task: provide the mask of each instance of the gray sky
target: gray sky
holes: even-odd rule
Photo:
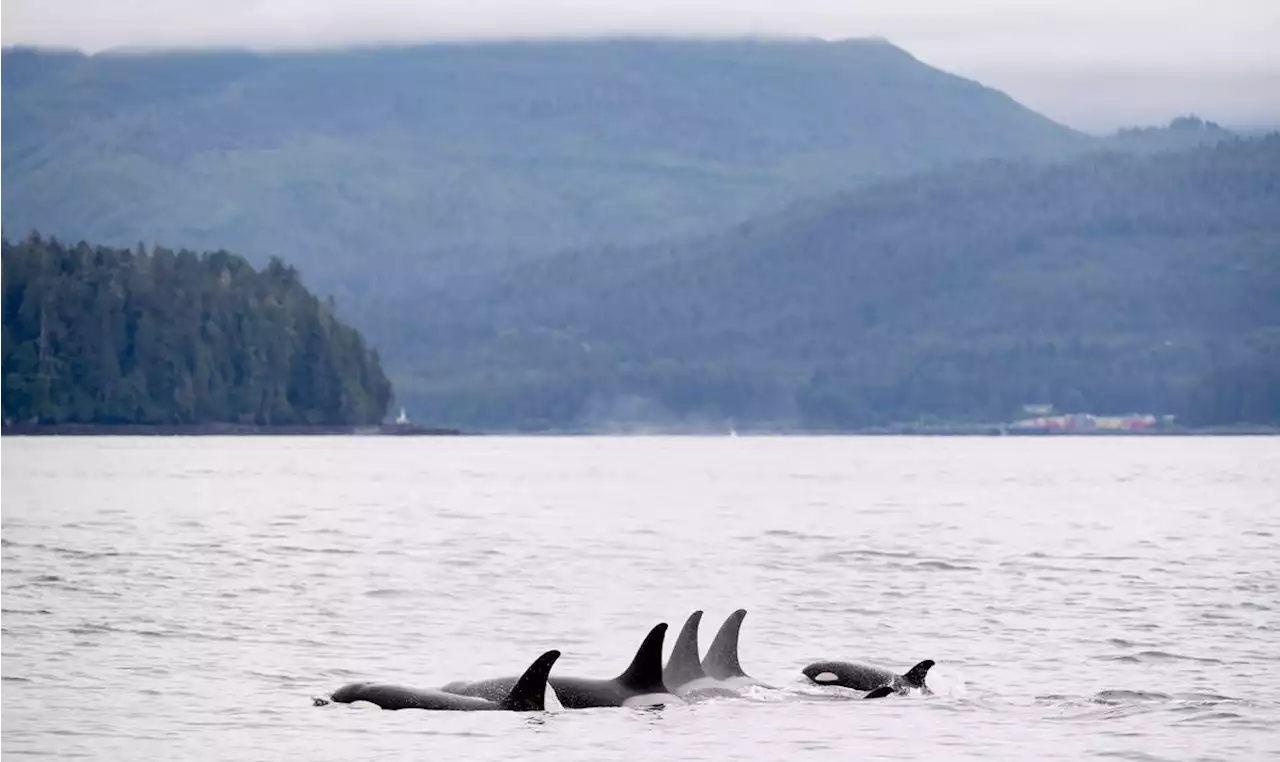
[[[0,34],[5,44],[58,45],[96,51],[111,47],[229,45],[261,48],[329,46],[334,44],[607,34],[785,34],[832,38],[883,36],[930,64],[995,86],[1050,116],[1082,129],[1103,130],[1126,124],[1162,122],[1190,111],[1231,125],[1280,124],[1280,0],[715,0],[4,0]]]

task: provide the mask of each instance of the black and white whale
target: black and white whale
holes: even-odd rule
[[[739,662],[739,639],[742,622],[747,613],[745,609],[738,609],[729,615],[718,631],[706,655],[702,660],[701,665],[705,674],[720,683],[720,687],[735,690],[756,686],[769,688],[773,687],[751,677],[744,672]]]
[[[433,689],[417,689],[395,685],[367,682],[351,683],[340,688],[331,695],[331,701],[338,703],[368,702],[386,710],[414,709],[464,711],[543,711],[546,684],[550,670],[560,655],[559,650],[550,650],[535,660],[521,676],[513,680],[510,688],[492,699],[464,696]]]
[[[720,681],[707,675],[701,663],[698,644],[698,630],[703,613],[700,609],[689,616],[677,637],[667,664],[663,671],[663,680],[669,691],[682,698],[723,696],[734,696],[738,693]]]
[[[548,682],[563,707],[573,709],[616,706],[641,707],[684,703],[680,698],[669,692],[663,681],[662,652],[667,623],[660,623],[651,630],[636,653],[629,667],[617,677],[605,679],[594,679],[556,676],[549,678]],[[505,677],[472,682],[458,681],[443,686],[441,690],[448,693],[492,700],[507,694],[517,678]]]
[[[821,661],[807,665],[802,671],[805,676],[819,685],[833,685],[867,692],[866,698],[880,698],[894,693],[903,694],[914,688],[927,694],[931,693],[926,684],[927,673],[936,663],[932,660],[923,660],[904,674],[899,675],[887,669],[863,663],[832,661]]]

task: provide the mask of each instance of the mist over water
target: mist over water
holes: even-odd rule
[[[806,752],[863,759],[1259,759],[1280,749],[1274,728],[1280,721],[1280,571],[1280,443],[1276,439],[768,438],[47,438],[3,440],[3,752],[8,755],[110,759],[368,759],[384,757],[615,759],[787,759]],[[741,656],[746,671],[780,689],[657,711],[609,709],[538,714],[386,712],[310,704],[348,681],[368,678],[429,688],[456,679],[518,673],[547,647],[564,650],[553,673],[607,678],[622,670],[653,623],[680,625],[694,608],[706,609],[701,635],[704,650],[725,615],[746,607]],[[800,668],[822,658],[873,660],[901,671],[925,657],[939,661],[929,679],[936,694],[867,702],[802,682]]]

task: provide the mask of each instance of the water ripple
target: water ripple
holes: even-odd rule
[[[1212,658],[1188,656],[1159,650],[1150,650],[1137,653],[1138,654],[1101,657],[1105,660],[1139,664],[1144,663],[1175,661],[1182,661],[1216,665],[1224,663],[1220,660]]]
[[[4,755],[127,759],[400,758],[411,756],[585,759],[791,759],[813,750],[825,757],[1025,760],[1255,758],[1280,725],[1280,666],[1272,614],[1280,597],[1280,517],[1274,509],[1276,440],[1238,438],[1122,441],[874,438],[406,439],[44,439],[4,437],[3,707]],[[561,648],[560,675],[606,676],[620,673],[653,622],[679,626],[692,609],[704,609],[703,650],[725,615],[747,607],[740,656],[749,673],[780,688],[650,712],[597,710],[529,716],[500,713],[387,713],[311,707],[309,699],[353,680],[376,679],[428,687],[455,679],[516,673],[546,648]],[[811,685],[799,672],[804,663],[829,658],[869,661],[900,672],[926,657],[939,662],[928,678],[934,693],[865,701],[856,692]]]

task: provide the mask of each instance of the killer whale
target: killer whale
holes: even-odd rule
[[[701,664],[698,645],[698,629],[704,612],[698,609],[690,615],[678,635],[669,659],[663,671],[663,681],[670,691],[681,698],[721,696],[734,696],[738,693],[707,674]]]
[[[366,682],[351,683],[340,688],[332,694],[330,700],[336,703],[368,702],[387,710],[414,709],[460,711],[543,711],[546,685],[550,670],[560,655],[559,650],[550,650],[538,657],[520,677],[514,680],[510,688],[493,699],[457,695],[439,690],[428,689],[424,690],[395,685]]]
[[[823,685],[834,685],[868,692],[864,698],[880,698],[894,693],[903,694],[914,688],[926,693],[931,693],[926,684],[927,673],[936,663],[932,660],[923,660],[902,675],[898,675],[887,669],[863,663],[832,661],[815,662],[804,667],[803,674],[816,684]]]
[[[651,706],[684,703],[680,698],[670,692],[663,681],[662,652],[667,623],[659,623],[648,633],[627,669],[614,678],[600,679],[555,676],[548,678],[548,683],[563,707],[570,709],[617,706]],[[471,682],[457,681],[443,686],[440,690],[447,693],[493,700],[510,690],[516,678],[504,677]]]
[[[739,660],[739,639],[742,622],[747,613],[745,609],[738,609],[728,616],[717,633],[701,665],[706,675],[720,682],[723,687],[734,689],[756,686],[770,688],[774,687],[746,675],[741,666]]]

